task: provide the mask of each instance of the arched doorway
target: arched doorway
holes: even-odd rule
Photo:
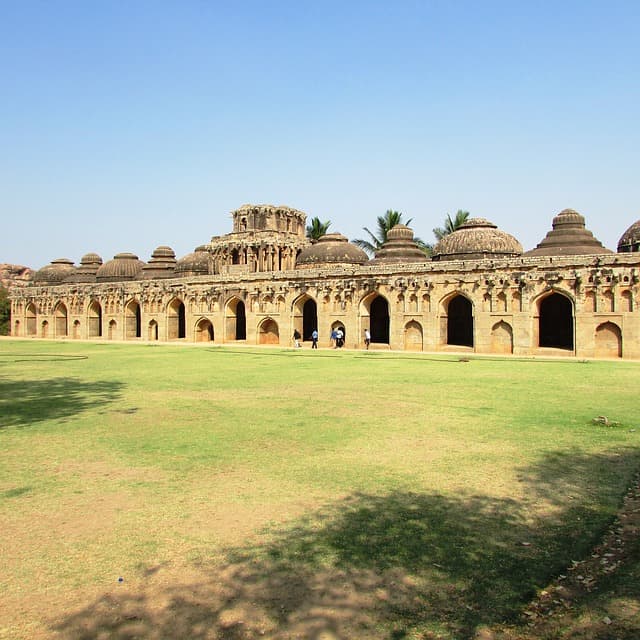
[[[125,308],[125,340],[130,339],[141,338],[141,311],[139,303],[133,299]]]
[[[42,338],[46,338],[48,337],[49,329],[49,324],[47,320],[44,320],[41,325],[41,336]]]
[[[21,325],[19,319],[14,322],[13,334],[12,335],[17,337],[20,336],[21,329]]]
[[[512,327],[504,321],[500,321],[493,325],[491,332],[491,352],[499,354],[513,354],[513,334]]]
[[[279,344],[279,329],[277,324],[272,318],[266,318],[260,325],[258,331],[258,340],[259,344]]]
[[[156,341],[159,339],[159,335],[158,324],[156,320],[150,320],[148,327],[148,340],[152,341]]]
[[[612,322],[601,323],[596,329],[595,338],[595,356],[603,358],[617,358],[622,357],[622,336],[620,328]]]
[[[552,293],[539,302],[539,346],[572,350],[574,346],[573,308],[570,300],[565,296],[558,293]]]
[[[449,300],[447,307],[447,338],[446,343],[450,345],[473,347],[474,343],[473,309],[470,301],[464,295],[456,295]]]
[[[63,303],[59,303],[56,307],[54,314],[55,322],[55,337],[64,337],[68,336],[68,323],[67,308]]]
[[[304,302],[303,309],[303,319],[302,336],[304,341],[310,341],[312,332],[318,328],[317,309],[317,305],[315,299],[309,298]]]
[[[387,301],[382,295],[377,295],[371,302],[369,309],[370,321],[371,342],[376,343],[389,344],[389,339],[390,320],[389,317],[389,306]]]
[[[167,311],[168,319],[167,317],[168,323],[167,327],[169,340],[182,339],[186,337],[185,309],[185,305],[179,298],[175,298],[168,306]]]
[[[73,323],[72,328],[72,338],[75,339],[79,339],[80,337],[80,321],[76,319]]]
[[[410,321],[405,325],[404,340],[404,348],[408,351],[422,351],[423,347],[423,333],[422,326],[416,321]]]
[[[238,298],[232,298],[226,306],[225,323],[225,340],[246,340],[246,314],[244,302]]]
[[[205,318],[201,318],[198,322],[195,329],[195,338],[196,342],[210,342],[214,341],[214,331],[212,322]]]
[[[37,328],[36,311],[34,303],[30,303],[26,309],[26,336],[37,336]]]
[[[102,312],[101,305],[95,300],[91,302],[88,311],[88,337],[102,337]]]
[[[111,340],[115,339],[116,335],[117,327],[117,322],[113,319],[109,322],[108,327],[108,334],[107,336],[109,340]]]

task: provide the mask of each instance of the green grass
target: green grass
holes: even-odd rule
[[[2,525],[0,586],[7,613],[0,613],[0,638],[186,637],[322,637],[403,638],[468,638],[480,627],[515,620],[527,600],[574,559],[587,551],[611,520],[640,463],[640,426],[637,411],[639,363],[489,359],[365,352],[38,342],[4,340],[0,341],[0,519]],[[617,423],[613,428],[592,424],[600,414]],[[126,576],[126,585],[113,591],[118,576]]]

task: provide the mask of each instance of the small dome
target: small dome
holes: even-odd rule
[[[349,242],[345,236],[339,233],[330,233],[319,238],[317,242],[303,249],[298,256],[296,262],[296,267],[307,268],[329,265],[361,265],[368,261],[368,257],[365,252],[353,244]]]
[[[175,253],[171,247],[165,246],[160,246],[155,249],[149,262],[142,267],[142,279],[168,278],[173,277],[176,264],[176,260]]]
[[[181,277],[203,275],[209,274],[209,264],[210,256],[208,248],[205,244],[195,248],[195,251],[184,256],[176,261],[174,272],[176,277]]]
[[[533,249],[523,255],[528,256],[552,256],[575,255],[606,254],[613,252],[602,245],[585,226],[585,218],[577,212],[571,209],[565,209],[555,216],[552,222],[552,230],[548,232],[544,239]]]
[[[445,260],[455,260],[478,259],[497,257],[512,257],[522,255],[523,247],[515,237],[499,229],[495,224],[484,218],[477,217],[467,219],[459,228],[441,239],[435,246],[432,259],[436,261]]]
[[[638,252],[640,251],[640,220],[638,220],[627,229],[621,237],[617,246],[617,250],[619,253]]]
[[[96,282],[96,274],[99,268],[103,263],[102,257],[95,253],[87,253],[82,258],[80,264],[76,270],[66,278],[65,282],[76,283],[81,283]]]
[[[138,278],[144,263],[135,255],[131,253],[120,253],[115,255],[113,259],[100,266],[96,273],[96,281],[100,282],[117,281],[134,280]]]
[[[66,258],[60,258],[54,260],[48,265],[42,268],[35,273],[33,280],[34,284],[60,284],[76,270],[73,261]]]
[[[384,263],[425,262],[429,260],[424,251],[419,247],[414,239],[414,232],[407,226],[402,224],[398,224],[388,231],[386,240],[380,249],[376,251],[375,258],[371,260],[371,264]]]

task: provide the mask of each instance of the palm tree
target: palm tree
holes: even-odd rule
[[[403,213],[390,209],[385,212],[384,216],[377,216],[377,234],[372,233],[367,227],[362,228],[369,234],[370,240],[356,239],[352,241],[356,246],[361,248],[372,257],[378,249],[379,250],[387,239],[387,235],[388,231],[398,224],[402,224],[409,225],[412,220],[402,221]]]
[[[321,237],[327,233],[328,229],[331,224],[331,221],[326,221],[322,222],[317,216],[311,220],[311,224],[306,226],[306,237],[314,241],[316,241]]]
[[[453,219],[449,213],[444,222],[444,227],[438,227],[433,229],[433,232],[438,242],[446,236],[455,231],[463,224],[466,222],[470,215],[468,211],[459,209]]]

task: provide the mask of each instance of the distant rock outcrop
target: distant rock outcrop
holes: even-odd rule
[[[23,287],[30,283],[34,275],[34,271],[26,266],[4,263],[0,263],[0,286],[9,289],[13,287]]]

